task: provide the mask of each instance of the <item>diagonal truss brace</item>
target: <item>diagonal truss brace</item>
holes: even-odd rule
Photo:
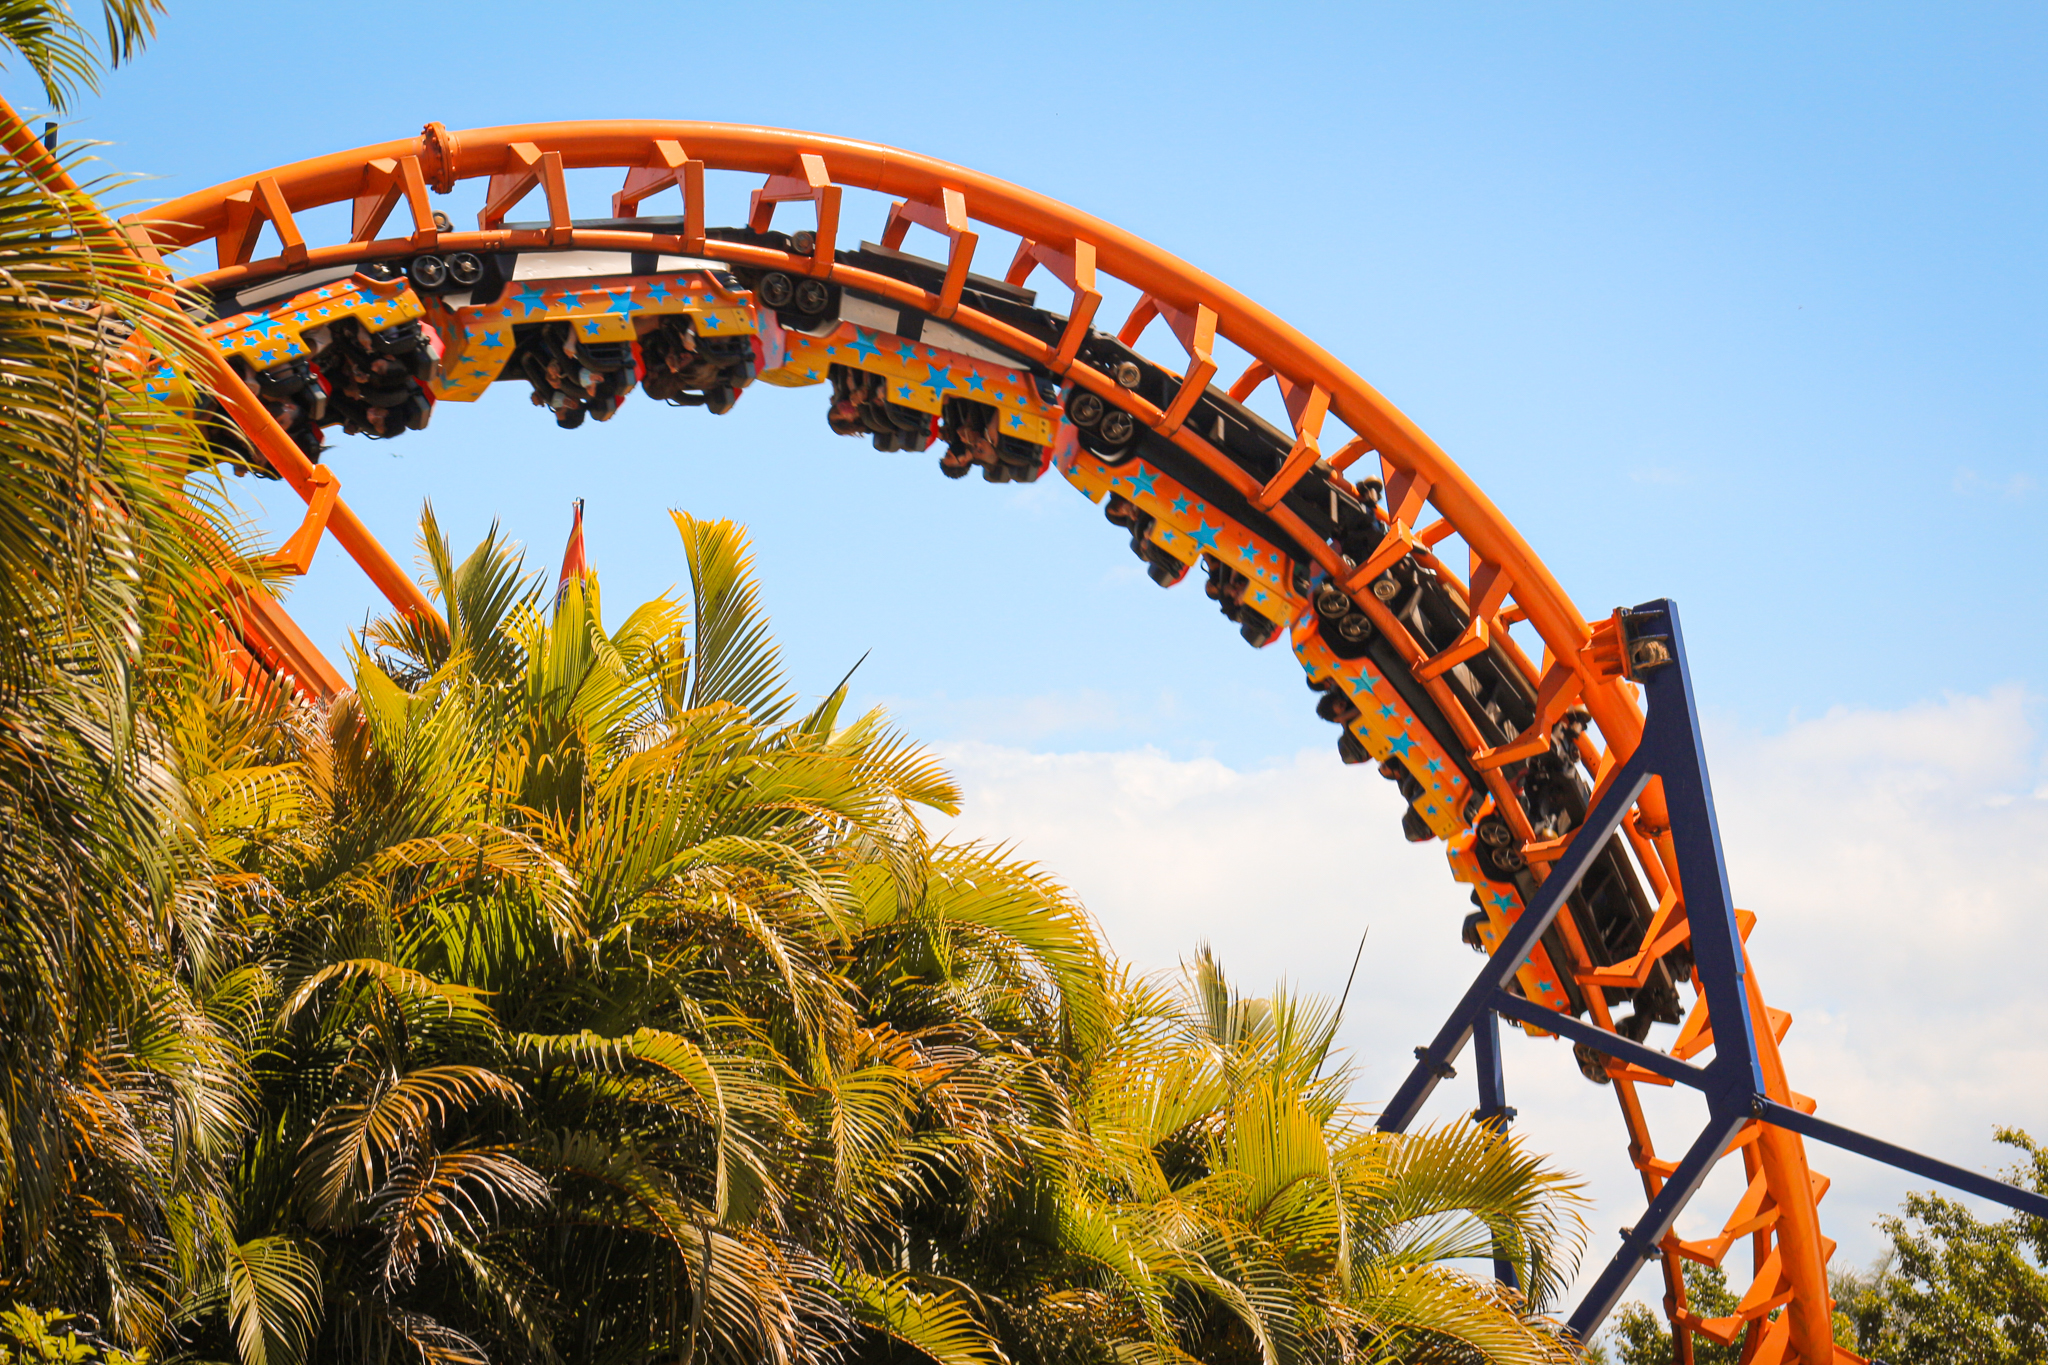
[[[1504,1125],[1508,1116],[1499,1065],[1496,1015],[1530,1024],[1704,1093],[1710,1111],[1706,1124],[1568,1321],[1581,1341],[1598,1329],[1722,1154],[1752,1120],[1769,1124],[1882,1162],[2035,1216],[2048,1218],[2048,1198],[1809,1115],[1768,1097],[1746,992],[1745,960],[1725,866],[1677,610],[1664,598],[1622,614],[1637,677],[1646,691],[1647,715],[1641,744],[1609,780],[1537,893],[1429,1045],[1416,1049],[1417,1064],[1388,1104],[1377,1124],[1382,1131],[1404,1132],[1469,1042],[1478,1040],[1482,1120]],[[1508,989],[1516,971],[1557,916],[1616,827],[1653,779],[1663,784],[1690,919],[1697,975],[1715,1030],[1714,1058],[1698,1066],[1525,999]]]

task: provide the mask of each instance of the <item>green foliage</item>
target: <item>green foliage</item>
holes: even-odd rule
[[[148,1365],[149,1357],[146,1351],[130,1353],[100,1342],[70,1326],[71,1315],[59,1312],[39,1312],[34,1308],[16,1302],[0,1312],[0,1365]]]
[[[155,18],[163,12],[163,0],[101,0],[102,37],[97,41],[66,5],[48,0],[0,0],[0,49],[17,53],[39,80],[52,109],[62,113],[79,91],[97,92],[102,59],[112,66],[131,59],[155,33]]]
[[[1893,1245],[1871,1272],[1837,1271],[1831,1276],[1836,1344],[1891,1365],[2034,1365],[2048,1356],[2048,1222],[2021,1215],[1985,1223],[1956,1201],[1929,1193],[1908,1195],[1901,1215],[1880,1220]],[[1640,1303],[1624,1304],[1610,1327],[1609,1343],[1623,1365],[1664,1365],[1673,1359],[1671,1336],[1659,1316]],[[1704,1318],[1732,1316],[1737,1302],[1721,1269],[1685,1265],[1689,1307]],[[2017,1129],[1999,1129],[1996,1138],[2024,1155],[2003,1177],[2016,1186],[2048,1194],[2048,1150]],[[1740,1344],[1724,1347],[1696,1335],[1692,1341],[1696,1365],[1733,1365],[1741,1358]]]
[[[1672,1336],[1662,1316],[1639,1302],[1622,1305],[1608,1329],[1620,1365],[1670,1365],[1675,1358]],[[1728,1317],[1735,1312],[1739,1298],[1728,1287],[1726,1273],[1720,1268],[1685,1262],[1683,1268],[1688,1309],[1703,1318]],[[1691,1340],[1695,1365],[1736,1365],[1741,1356],[1740,1337],[1734,1345],[1724,1346],[1696,1333]]]
[[[196,424],[152,397],[134,358],[184,356],[206,343],[87,194],[0,161],[0,821],[9,842],[0,866],[0,1292],[22,1301],[95,1316],[107,1339],[129,1348],[158,1341],[198,1273],[198,1250],[224,1233],[226,1169],[246,1116],[243,1054],[208,1008],[222,965],[207,849],[195,840],[171,729],[212,668],[210,614],[223,588],[245,577],[202,482],[185,476],[213,458]],[[90,50],[61,48],[72,18],[58,7],[12,3],[0,10],[0,47],[20,53],[60,85],[90,69]],[[149,6],[109,6],[110,46],[118,55],[145,36]],[[27,132],[0,106],[15,142]]]

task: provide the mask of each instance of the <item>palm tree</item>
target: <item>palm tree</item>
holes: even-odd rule
[[[188,470],[211,459],[191,420],[157,401],[133,358],[147,353],[168,364],[202,344],[194,327],[70,174],[78,154],[46,152],[9,106],[0,109],[0,499],[0,817],[8,842],[0,867],[0,1294],[78,1313],[117,1344],[154,1343],[222,1213],[222,1159],[240,1135],[242,1085],[233,1041],[207,1012],[218,981],[204,854],[191,838],[181,774],[159,721],[211,666],[210,591],[243,573],[227,550],[218,511],[181,486]],[[55,107],[96,80],[96,50],[66,8],[18,1],[0,5],[0,51],[23,58]],[[149,35],[153,3],[107,3],[107,58],[124,59]]]
[[[1060,1245],[1096,1272],[1074,1282],[1072,1308],[1124,1342],[1124,1357],[1241,1362],[1447,1360],[1530,1362],[1573,1359],[1552,1326],[1531,1315],[1565,1286],[1582,1240],[1575,1188],[1500,1134],[1464,1123],[1409,1137],[1381,1134],[1344,1100],[1349,1078],[1330,1064],[1337,1014],[1325,1004],[1280,992],[1265,1000],[1240,997],[1204,948],[1175,992],[1150,982],[1120,985],[1116,1027],[1088,1076],[1080,1104],[1088,1137],[1047,1211]],[[1445,1263],[1494,1255],[1496,1248],[1517,1266],[1527,1299]]]
[[[238,1299],[226,1272],[193,1308],[195,1348],[235,1335],[244,1360],[404,1347],[430,1360],[684,1357],[809,1360],[891,1337],[948,1362],[995,1358],[967,1298],[932,1276],[936,1246],[972,1233],[1011,1204],[1023,1170],[1063,1144],[1072,1075],[1109,1026],[1102,958],[1088,917],[1049,879],[985,847],[932,845],[916,809],[954,809],[958,794],[936,764],[873,714],[844,718],[845,684],[805,712],[783,682],[737,527],[677,516],[693,585],[689,609],[662,598],[606,629],[594,579],[569,583],[551,604],[496,532],[458,565],[428,512],[421,538],[447,627],[380,622],[356,661],[358,691],[318,713],[220,699],[190,730],[187,762],[210,801],[200,817],[251,966],[274,983],[254,1060],[264,1116],[239,1168]]]

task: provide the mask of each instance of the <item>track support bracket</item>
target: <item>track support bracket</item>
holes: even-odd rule
[[[1474,1119],[1504,1129],[1506,1118],[1496,1019],[1502,1015],[1564,1037],[1662,1080],[1699,1089],[1708,1101],[1709,1118],[1571,1316],[1567,1325],[1580,1340],[1588,1340],[1611,1313],[1645,1261],[1658,1255],[1674,1221],[1721,1156],[1744,1140],[1752,1124],[1826,1142],[2038,1217],[2048,1217],[2048,1198],[1831,1123],[1805,1112],[1790,1093],[1773,1097],[1757,1034],[1741,924],[1730,893],[1677,609],[1664,598],[1618,614],[1627,673],[1646,689],[1647,715],[1641,742],[1605,783],[1580,827],[1564,844],[1528,907],[1473,982],[1386,1107],[1377,1125],[1385,1132],[1404,1132],[1469,1042],[1477,1047],[1481,1106]],[[1515,971],[1557,917],[1599,852],[1652,781],[1662,781],[1683,881],[1698,983],[1713,1027],[1713,1058],[1701,1066],[1525,999],[1511,990]],[[1788,1272],[1785,1278],[1826,1306],[1824,1266],[1811,1290]],[[1799,1337],[1799,1322],[1771,1327]]]

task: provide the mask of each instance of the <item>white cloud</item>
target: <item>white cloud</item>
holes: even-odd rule
[[[1794,1088],[1819,1098],[1821,1115],[1973,1168],[2003,1164],[1990,1129],[2009,1122],[2048,1137],[2048,997],[2033,955],[2048,911],[2048,804],[2026,696],[2014,689],[1889,712],[1837,711],[1770,736],[1709,726],[1708,748],[1736,901],[1760,914],[1750,951],[1770,1001],[1796,1017],[1783,1049]],[[1319,750],[1253,770],[1157,752],[1048,753],[969,742],[942,749],[968,791],[960,833],[1007,840],[1063,877],[1095,911],[1117,951],[1144,970],[1170,967],[1207,939],[1244,987],[1262,990],[1278,978],[1333,996],[1342,989],[1361,930],[1372,928],[1343,1031],[1359,1070],[1355,1094],[1369,1105],[1387,1097],[1477,964],[1457,938],[1466,897],[1447,877],[1440,844],[1404,845],[1392,786]],[[1604,1262],[1642,1202],[1611,1092],[1582,1081],[1562,1044],[1514,1036],[1507,1047],[1510,1098],[1531,1141],[1586,1177],[1595,1205],[1587,1274]],[[1822,1216],[1846,1263],[1865,1263],[1882,1248],[1871,1222],[1924,1182],[1833,1150],[1813,1149],[1814,1166],[1834,1179]],[[1700,1116],[1691,1095],[1658,1090],[1645,1094],[1662,1155],[1681,1152]],[[1685,1236],[1715,1232],[1740,1189],[1739,1163],[1728,1162],[1680,1224]],[[1432,1110],[1439,1118],[1472,1107],[1470,1080],[1440,1086]]]
[[[1989,494],[2011,501],[2025,497],[2037,487],[2035,480],[2026,473],[2015,473],[2006,478],[1988,477],[1969,467],[1959,467],[1952,482],[1953,491],[1962,495]]]

